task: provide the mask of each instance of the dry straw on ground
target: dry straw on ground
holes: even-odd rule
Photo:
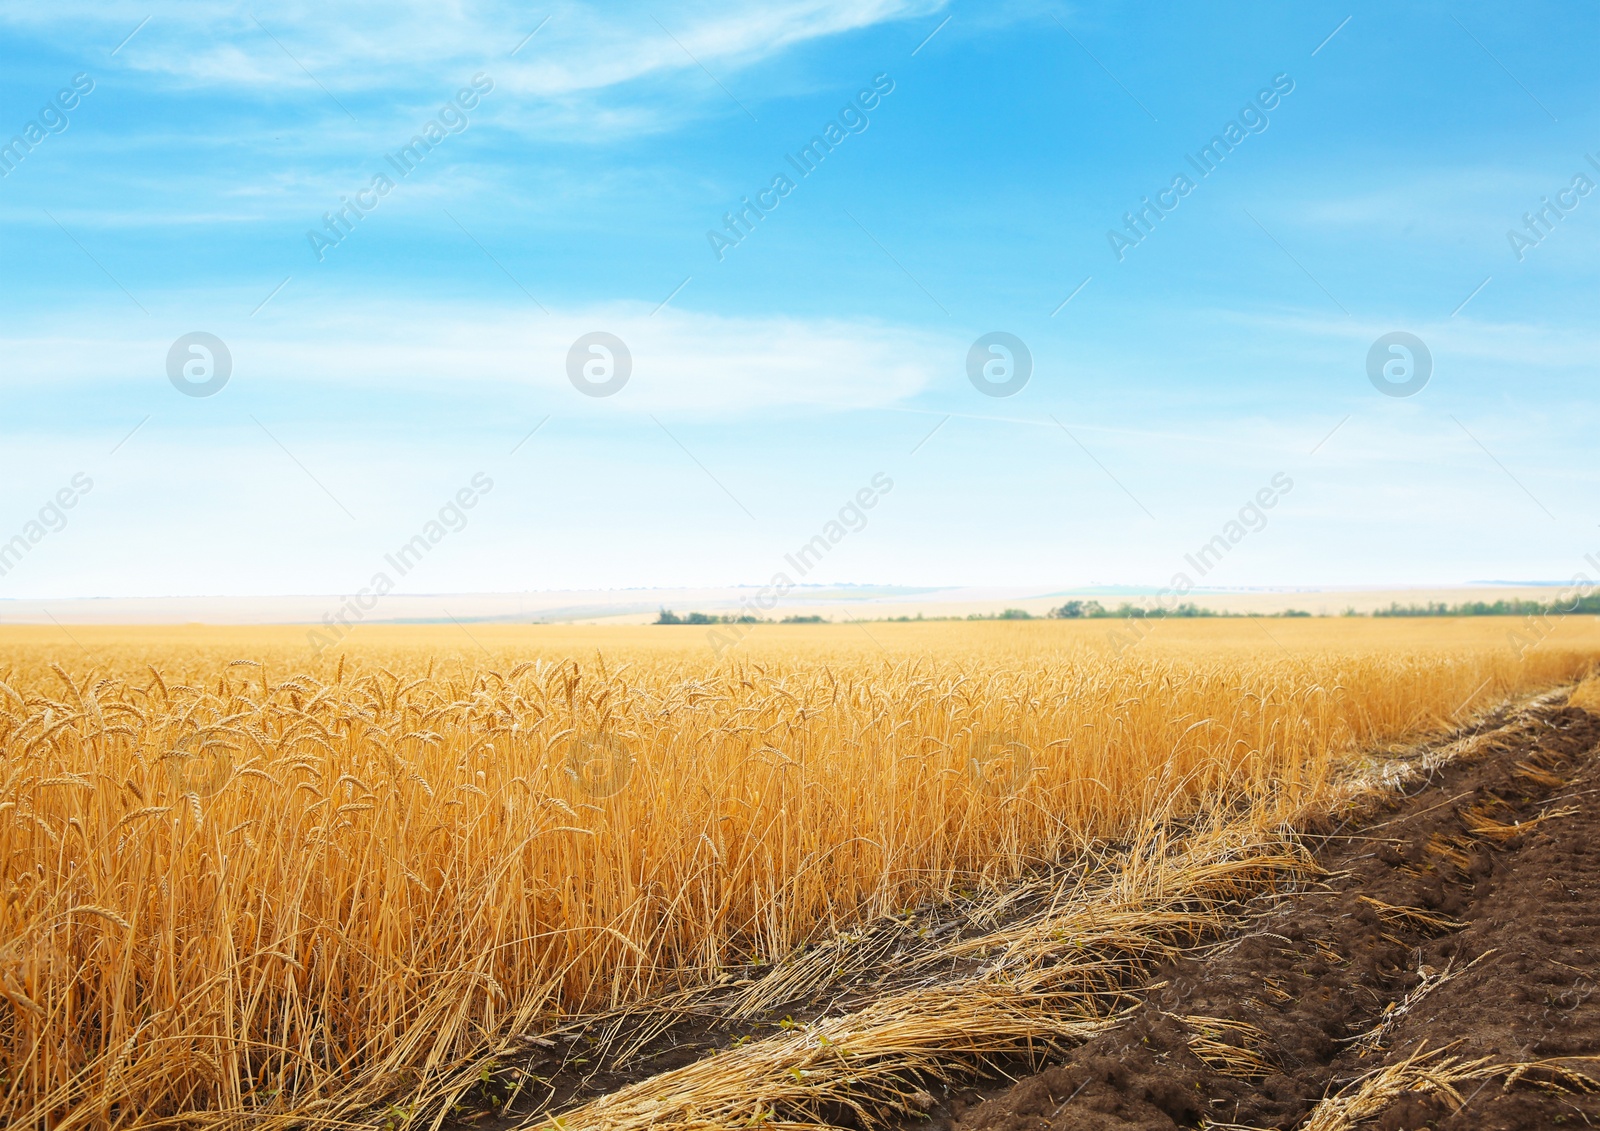
[[[555,1117],[539,1113],[524,1124],[559,1131],[679,1131],[716,1127],[826,1128],[847,1110],[858,1125],[870,1128],[921,1110],[922,1086],[1000,1056],[1034,1058],[1090,1036],[1110,1025],[1130,986],[1157,964],[1220,926],[1223,906],[1314,874],[1310,860],[1288,839],[1215,814],[1175,842],[1160,824],[1056,893],[1044,907],[1000,929],[929,949],[901,964],[899,979],[909,985],[880,994],[861,1008],[730,1049],[653,1077]],[[782,992],[822,990],[829,971],[803,959],[789,965]],[[978,957],[983,964],[963,976],[943,974],[951,961]]]
[[[1426,1050],[1420,1047],[1403,1059],[1367,1074],[1338,1093],[1319,1102],[1301,1131],[1350,1131],[1381,1115],[1402,1096],[1416,1094],[1436,1097],[1451,1111],[1461,1110],[1467,1100],[1461,1089],[1475,1082],[1480,1084],[1498,1079],[1506,1090],[1521,1082],[1559,1092],[1600,1092],[1600,1083],[1578,1066],[1593,1070],[1596,1058],[1564,1058],[1517,1062],[1496,1062],[1487,1057],[1467,1060],[1447,1055],[1448,1049]]]
[[[82,648],[0,640],[0,1122],[60,1128],[340,1119],[372,1103],[436,1096],[465,1063],[570,1011],[608,1008],[716,978],[727,965],[780,960],[822,933],[965,888],[1004,889],[1021,875],[1210,800],[1266,831],[1319,796],[1344,756],[1440,729],[1478,705],[1582,675],[1600,641],[1548,644],[1520,656],[1487,633],[1441,648],[1409,626],[1275,625],[1247,641],[1233,625],[1162,653],[1153,640],[1118,656],[1069,626],[874,626],[871,646],[843,627],[783,637],[730,663],[634,637],[561,656],[536,636],[473,630],[494,654],[439,661],[440,638],[423,633],[318,663],[269,634],[210,639],[203,647],[75,629]],[[1011,1027],[978,1043],[1047,1040],[1100,1015],[1026,1023],[1019,1004]],[[1060,924],[1012,941],[1019,955],[1062,942]]]

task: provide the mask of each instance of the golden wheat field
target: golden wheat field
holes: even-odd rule
[[[366,627],[320,658],[306,648],[304,628],[0,628],[0,1122],[12,1127],[381,1125],[426,1107],[476,1057],[573,1016],[717,982],[730,967],[780,963],[825,933],[969,890],[998,890],[1178,816],[1219,808],[1264,831],[1317,802],[1360,753],[1442,732],[1494,703],[1581,677],[1600,657],[1600,625],[1577,618],[1541,628],[1529,649],[1507,642],[1516,621],[1350,619],[1165,622],[1120,650],[1103,623],[1042,622],[763,626],[719,659],[700,628]]]

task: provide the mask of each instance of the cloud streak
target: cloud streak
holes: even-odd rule
[[[390,3],[367,11],[359,28],[322,5],[299,1],[246,8],[233,3],[92,4],[68,0],[45,9],[10,8],[0,14],[0,24],[53,39],[94,27],[111,44],[146,15],[151,24],[117,56],[123,65],[172,78],[176,83],[252,87],[319,83],[337,92],[377,92],[408,84],[415,76],[494,62],[513,89],[545,98],[615,86],[663,72],[700,72],[700,64],[738,69],[809,41],[940,10],[944,0],[796,0],[760,6],[728,3],[701,4],[691,15],[665,15],[659,25],[646,4],[563,4],[535,14],[511,4],[486,4],[442,18],[436,3]],[[551,17],[531,41],[523,42],[545,15]]]
[[[234,355],[235,381],[270,384],[313,382],[331,389],[503,382],[529,386],[574,409],[593,406],[566,378],[566,355],[580,335],[602,329],[623,339],[633,357],[633,377],[605,406],[617,412],[727,414],[792,407],[852,409],[897,406],[946,376],[963,347],[932,334],[876,322],[780,317],[730,317],[629,303],[587,308],[557,308],[549,317],[523,309],[397,301],[353,306],[345,301],[333,313],[279,300],[248,322],[215,327]],[[143,319],[106,327],[94,339],[84,335],[85,318],[65,316],[57,326],[0,342],[8,362],[0,387],[17,389],[71,382],[162,383],[165,353],[179,331],[155,333]],[[157,304],[157,324],[168,323]]]

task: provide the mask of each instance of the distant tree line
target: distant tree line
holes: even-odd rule
[[[1590,594],[1563,601],[1545,602],[1521,599],[1502,599],[1491,602],[1473,601],[1450,604],[1443,602],[1414,603],[1405,605],[1394,602],[1387,608],[1364,614],[1347,607],[1342,616],[1408,617],[1533,616],[1584,614],[1600,615],[1600,594]],[[1159,618],[1236,617],[1250,614],[1223,612],[1186,603],[1169,610],[1149,609],[1124,601],[1115,610],[1108,610],[1096,600],[1072,600],[1050,610],[1048,616],[1054,618]],[[1310,617],[1311,613],[1296,609],[1290,609],[1280,612],[1260,615],[1280,617]]]
[[[1585,614],[1600,615],[1600,594],[1588,594],[1565,601],[1544,602],[1524,599],[1502,599],[1491,602],[1478,600],[1451,604],[1441,601],[1401,605],[1396,602],[1365,615],[1347,607],[1342,616],[1405,617],[1539,616]],[[1110,610],[1095,599],[1073,599],[1047,611],[1046,619],[1228,618],[1253,615],[1221,611],[1186,602],[1170,609],[1148,608],[1125,601]],[[779,624],[830,623],[821,615],[794,615],[775,620],[744,615],[691,612],[679,615],[663,607],[654,623],[662,625]],[[880,618],[892,622],[967,620],[1029,620],[1037,618],[1022,608],[1008,608],[999,613],[943,617],[905,616]],[[1294,618],[1313,616],[1308,612],[1293,608],[1261,616]]]
[[[1477,616],[1530,616],[1584,614],[1600,614],[1600,594],[1588,594],[1565,601],[1545,602],[1521,599],[1502,599],[1491,602],[1475,601],[1452,604],[1441,602],[1402,605],[1393,602],[1387,609],[1375,610],[1371,615],[1379,617],[1454,617]]]
[[[1218,611],[1198,606],[1192,603],[1182,603],[1171,609],[1147,608],[1124,601],[1117,608],[1108,610],[1099,602],[1091,599],[1086,601],[1072,600],[1049,611],[1048,617],[1065,619],[1088,618],[1175,618],[1227,617],[1242,615]],[[1310,615],[1291,609],[1288,613],[1273,615]]]
[[[789,616],[777,621],[748,615],[723,614],[719,615],[693,611],[681,616],[663,607],[659,612],[658,617],[654,623],[658,625],[697,625],[779,623],[785,624],[826,623],[825,618],[819,615],[797,616]]]

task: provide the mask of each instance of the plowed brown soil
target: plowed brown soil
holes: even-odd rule
[[[1453,1055],[1509,1061],[1600,1056],[1600,781],[1595,754],[1600,718],[1577,708],[1550,705],[1536,709],[1353,825],[1328,831],[1317,856],[1329,873],[1323,886],[1282,899],[1221,945],[1171,964],[1125,1024],[1074,1051],[1064,1062],[987,1095],[972,1091],[944,1098],[924,1125],[963,1131],[1153,1131],[1221,1125],[1274,1128],[1300,1127],[1320,1100],[1374,1069],[1417,1052],[1454,1044]],[[1461,1109],[1440,1095],[1402,1094],[1366,1126],[1384,1129],[1513,1129],[1600,1125],[1600,1097],[1520,1085],[1508,1089],[1497,1079],[1470,1085]],[[1572,1060],[1571,1066],[1600,1077],[1600,1062]]]
[[[1235,908],[1234,932],[1171,963],[1129,994],[1136,1003],[1115,1028],[1048,1065],[996,1065],[1022,1078],[1000,1086],[946,1089],[929,1080],[916,1119],[884,1111],[883,1120],[905,1131],[1164,1131],[1177,1128],[1301,1128],[1322,1099],[1421,1050],[1505,1063],[1600,1056],[1600,717],[1555,697],[1478,723],[1434,748],[1457,753],[1403,788],[1364,796],[1339,820],[1303,833],[1325,875],[1315,884]],[[520,1066],[529,1082],[508,1109],[501,1076],[486,1076],[446,1121],[452,1128],[509,1128],[693,1062],[753,1034],[862,1005],[894,981],[889,943],[970,928],[952,908],[921,921],[878,925],[888,943],[872,948],[880,965],[834,983],[818,996],[785,1000],[737,1021],[717,995],[653,1012],[637,1011],[533,1039]],[[1402,1094],[1365,1125],[1387,1131],[1600,1126],[1600,1095],[1531,1086],[1545,1071],[1506,1089],[1503,1077],[1468,1084],[1463,1107],[1440,1095]],[[1570,1060],[1570,1066],[1600,1080],[1600,1060]],[[830,1117],[847,1127],[855,1118],[842,1108]]]

